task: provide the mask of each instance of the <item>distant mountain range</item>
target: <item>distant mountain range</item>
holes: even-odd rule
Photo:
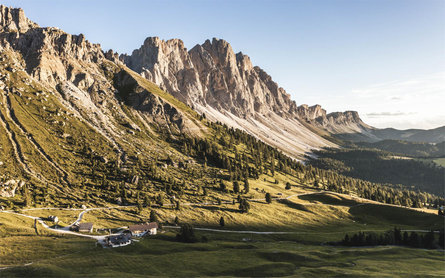
[[[296,156],[312,148],[332,146],[332,142],[325,140],[328,133],[338,138],[356,141],[376,141],[388,139],[430,142],[442,142],[445,138],[445,127],[432,130],[412,130],[378,129],[365,124],[355,111],[327,113],[320,105],[309,106],[304,104],[299,106],[293,101],[283,88],[279,87],[266,72],[257,66],[253,66],[248,56],[240,52],[235,54],[228,42],[220,39],[207,40],[203,45],[197,45],[188,51],[181,40],[175,39],[165,41],[155,37],[148,37],[139,49],[134,50],[131,55],[120,55],[119,59],[132,69],[189,105],[210,118],[245,130],[266,142],[279,148],[291,155]]]
[[[413,142],[439,143],[445,141],[445,126],[444,126],[428,130],[418,129],[414,129],[400,130],[392,128],[379,129],[373,128],[361,133],[341,133],[334,135],[341,139],[353,141],[357,142],[361,141],[366,142],[375,142],[383,140],[401,140]]]
[[[133,140],[139,140],[137,133],[144,130],[152,130],[154,126],[166,134],[186,134],[199,137],[206,133],[206,126],[198,120],[195,111],[213,121],[217,121],[243,130],[295,158],[302,158],[305,153],[324,147],[335,147],[342,143],[338,139],[373,141],[384,139],[420,140],[427,142],[438,142],[445,137],[444,128],[428,131],[417,130],[399,131],[392,129],[379,130],[364,123],[355,111],[327,113],[320,105],[298,105],[264,70],[252,64],[249,57],[240,52],[235,54],[229,43],[220,39],[208,40],[188,51],[180,39],[164,41],[156,37],[147,38],[141,47],[129,55],[103,51],[99,44],[90,43],[83,35],[70,35],[57,28],[42,28],[27,18],[22,10],[0,6],[0,47],[4,64],[0,86],[4,96],[3,105],[13,101],[12,96],[18,96],[26,103],[30,103],[33,97],[23,96],[27,89],[32,87],[39,101],[31,108],[44,113],[66,114],[63,119],[53,120],[58,122],[69,121],[70,117],[85,124],[97,134],[104,137],[117,153],[124,154]],[[35,138],[30,140],[55,168],[62,170]],[[53,95],[55,101],[51,106],[40,99],[48,100]],[[62,130],[58,136],[75,136]],[[19,158],[20,141],[16,141],[17,148],[16,153]],[[14,130],[9,129],[10,137],[15,139]],[[9,126],[5,116],[4,126],[7,131]],[[26,135],[33,127],[23,128]],[[41,122],[41,129],[49,123]],[[26,165],[26,159],[22,157],[22,163]],[[19,73],[20,77],[10,77]],[[14,105],[10,104],[5,111]]]

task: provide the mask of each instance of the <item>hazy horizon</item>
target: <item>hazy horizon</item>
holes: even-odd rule
[[[41,26],[53,26],[73,34],[83,33],[89,41],[101,44],[104,50],[112,49],[120,53],[129,53],[140,46],[146,37],[157,36],[163,39],[181,38],[188,49],[214,37],[225,39],[231,44],[235,52],[242,52],[250,57],[254,65],[259,66],[271,75],[274,80],[290,94],[297,104],[319,104],[329,112],[356,110],[366,123],[379,128],[392,127],[400,129],[419,128],[429,129],[445,125],[445,41],[445,2],[432,0],[424,1],[399,0],[381,1],[349,1],[345,0],[325,1],[190,1],[186,3],[178,1],[128,1],[124,3],[117,1],[43,1],[20,0],[16,1],[0,1],[4,5],[23,8],[27,16]]]

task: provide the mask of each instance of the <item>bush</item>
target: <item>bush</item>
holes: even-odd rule
[[[181,227],[179,234],[176,235],[177,240],[182,242],[189,243],[193,243],[197,241],[196,236],[195,236],[193,227],[189,224],[183,224]]]

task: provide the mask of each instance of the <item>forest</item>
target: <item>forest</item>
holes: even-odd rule
[[[206,122],[214,135],[211,139],[207,138],[188,137],[184,134],[174,136],[166,134],[164,140],[180,152],[196,160],[196,167],[174,157],[158,157],[151,161],[138,156],[127,156],[125,168],[119,159],[104,161],[89,148],[85,146],[79,155],[86,157],[90,172],[85,174],[83,179],[71,185],[72,189],[81,189],[85,200],[93,203],[99,200],[104,200],[112,203],[162,207],[170,202],[172,206],[179,206],[179,202],[173,198],[186,194],[200,198],[211,195],[211,191],[226,194],[240,205],[240,212],[247,212],[248,208],[249,179],[258,179],[260,175],[268,175],[273,179],[276,173],[297,176],[304,186],[348,194],[380,202],[411,207],[431,207],[437,209],[445,203],[441,193],[434,187],[440,179],[440,169],[430,168],[407,161],[385,164],[386,160],[381,158],[376,151],[354,150],[329,150],[316,153],[320,156],[325,156],[306,165],[289,157],[282,152],[266,144],[245,132],[219,123]],[[32,190],[25,186],[21,191],[23,198],[23,204],[14,204],[10,202],[4,205],[9,208],[15,205],[28,206],[33,203],[49,204],[54,203],[51,190],[45,187]],[[404,179],[418,181],[416,175],[424,174],[424,186],[413,187],[401,185]],[[298,185],[289,183],[283,186],[283,191]],[[227,171],[217,171],[218,167]],[[402,170],[406,165],[410,167]]]
[[[363,142],[351,143],[351,146],[356,147],[361,147],[380,150],[395,153],[401,155],[412,157],[420,157],[424,158],[429,157],[445,157],[445,142],[435,144],[422,142],[414,142],[399,140],[382,140],[382,141],[371,143],[367,142]]]
[[[400,158],[389,152],[363,148],[347,148],[343,149],[327,149],[315,152],[319,159],[310,159],[310,165],[318,168],[335,171],[347,176],[370,181],[376,183],[398,185],[402,188],[424,191],[441,196],[444,196],[444,168],[433,164],[427,164],[417,160]]]

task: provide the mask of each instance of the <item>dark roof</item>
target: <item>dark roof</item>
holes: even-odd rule
[[[87,223],[81,223],[78,225],[78,229],[79,231],[82,230],[91,230],[93,227],[93,223],[89,222]]]
[[[108,239],[110,243],[114,245],[129,242],[131,238],[131,236],[132,235],[123,233],[123,234],[109,236]]]
[[[133,225],[129,226],[129,228],[130,232],[141,231],[146,231],[154,228],[158,228],[158,226],[157,222],[151,222],[149,223]]]

